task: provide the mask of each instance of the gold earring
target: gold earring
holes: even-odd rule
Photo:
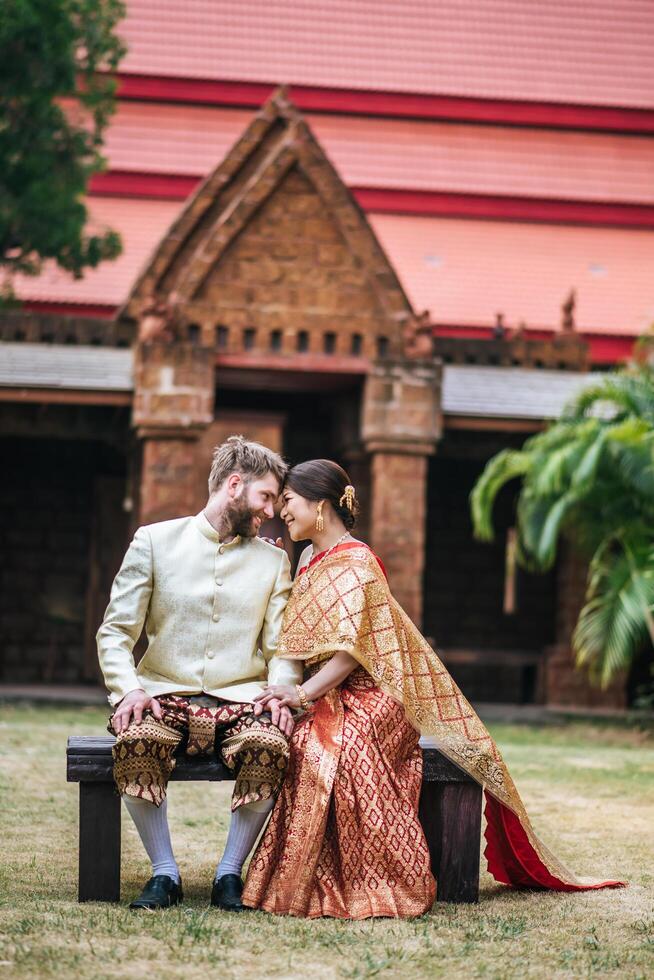
[[[315,523],[315,528],[317,532],[322,532],[324,529],[324,520],[322,512],[324,501],[320,501],[317,506],[317,511]]]

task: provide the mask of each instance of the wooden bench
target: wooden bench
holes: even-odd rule
[[[481,823],[481,786],[423,739],[424,768],[420,807],[420,817],[430,851],[432,871],[437,881],[437,900],[451,902],[478,902]],[[69,737],[67,751],[67,781],[79,783],[79,850],[78,901],[120,901],[121,818],[121,802],[113,781],[111,749],[115,739],[109,735],[97,737]],[[220,781],[233,779],[230,772],[217,758],[189,757],[180,753],[171,777],[173,781]]]

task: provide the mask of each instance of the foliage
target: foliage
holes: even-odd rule
[[[111,229],[89,234],[87,227],[88,215],[83,199],[90,177],[105,167],[101,151],[103,133],[115,106],[115,82],[110,73],[115,70],[126,49],[113,30],[125,12],[122,0],[3,0],[0,22],[0,266],[8,273],[37,274],[44,259],[52,259],[79,278],[85,269],[121,253],[120,237]]]
[[[475,535],[482,540],[493,539],[492,507],[501,488],[517,477],[523,481],[517,504],[518,560],[532,570],[544,571],[552,567],[562,535],[569,535],[590,558],[587,601],[581,612],[573,638],[578,664],[588,668],[592,677],[605,686],[618,671],[627,667],[648,640],[654,641],[654,370],[650,365],[640,364],[603,378],[585,388],[553,426],[526,441],[521,451],[505,450],[490,460],[470,495]]]

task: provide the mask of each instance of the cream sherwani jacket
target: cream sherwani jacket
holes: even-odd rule
[[[285,551],[257,538],[223,543],[202,512],[195,516],[139,527],[115,579],[105,617],[97,635],[99,658],[112,706],[116,704],[130,691],[142,687],[149,695],[205,693],[228,700],[250,703],[266,683],[291,684],[301,683],[302,663],[277,658],[275,654],[284,611],[291,587],[290,564]],[[132,651],[145,623],[148,642],[147,652],[136,667]]]

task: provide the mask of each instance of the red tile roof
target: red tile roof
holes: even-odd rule
[[[648,0],[453,0],[319,0],[188,0],[161,4],[160,0],[128,0],[128,14],[120,29],[131,50],[120,67],[126,72],[178,77],[268,82],[503,99],[516,99],[631,107],[654,108],[654,5]]]
[[[307,122],[348,186],[545,197],[612,202],[654,203],[654,140],[615,134],[562,132],[534,129],[307,114]],[[160,174],[206,175],[224,155],[249,124],[253,113],[243,110],[122,102],[108,132],[105,150],[111,169]]]
[[[577,322],[581,330],[622,334],[638,334],[654,323],[654,278],[651,273],[652,233],[631,230],[553,226],[535,224],[381,215],[370,215],[370,221],[417,311],[428,308],[435,323],[488,326],[493,323],[496,312],[504,312],[507,324],[514,326],[524,319],[530,328],[558,328],[561,304],[572,287],[578,289]],[[105,262],[79,282],[52,268],[36,279],[18,280],[17,291],[22,298],[40,302],[121,304],[144,262],[179,212],[178,202],[108,199],[97,198],[90,201],[97,222],[113,224],[124,235],[125,253],[115,262]]]
[[[428,308],[438,325],[488,326],[500,310],[512,326],[524,319],[530,327],[557,328],[562,300],[573,285],[578,291],[577,321],[582,330],[635,335],[654,322],[651,231],[554,224],[566,208],[594,209],[600,221],[602,205],[622,212],[654,206],[654,140],[625,134],[315,113],[307,116],[312,129],[348,185],[366,190],[358,196],[368,210],[381,209],[378,192],[476,199],[521,201],[523,222],[446,218],[443,213],[497,216],[498,210],[431,208],[432,217],[372,213],[371,220],[416,309]],[[158,0],[128,0],[128,15],[120,29],[131,47],[121,68],[136,75],[164,77],[254,83],[290,82],[297,85],[486,99],[530,100],[557,103],[556,112],[577,112],[572,103],[654,109],[654,0],[405,0],[242,0],[188,0],[161,4]],[[106,151],[114,174],[204,177],[242,133],[252,114],[242,109],[122,100],[108,135]],[[18,281],[19,294],[36,302],[121,305],[140,268],[180,210],[180,202],[119,197],[90,199],[96,218],[123,231],[125,255],[76,281],[50,267],[40,278]]]
[[[654,277],[652,273],[653,236],[650,232],[484,221],[373,215],[369,217],[416,309],[428,308],[435,323],[489,324],[496,312],[504,312],[507,325],[515,326],[524,319],[529,327],[559,327],[561,305],[572,286],[577,290],[576,323],[581,330],[615,333],[640,333],[654,324]]]
[[[93,217],[90,227],[113,227],[121,233],[123,240],[123,252],[117,260],[103,262],[97,269],[89,271],[78,281],[49,262],[38,277],[16,277],[15,289],[18,296],[24,299],[46,302],[119,305],[125,298],[130,287],[147,258],[157,245],[180,210],[180,204],[176,202],[104,199],[89,199],[89,208]]]

